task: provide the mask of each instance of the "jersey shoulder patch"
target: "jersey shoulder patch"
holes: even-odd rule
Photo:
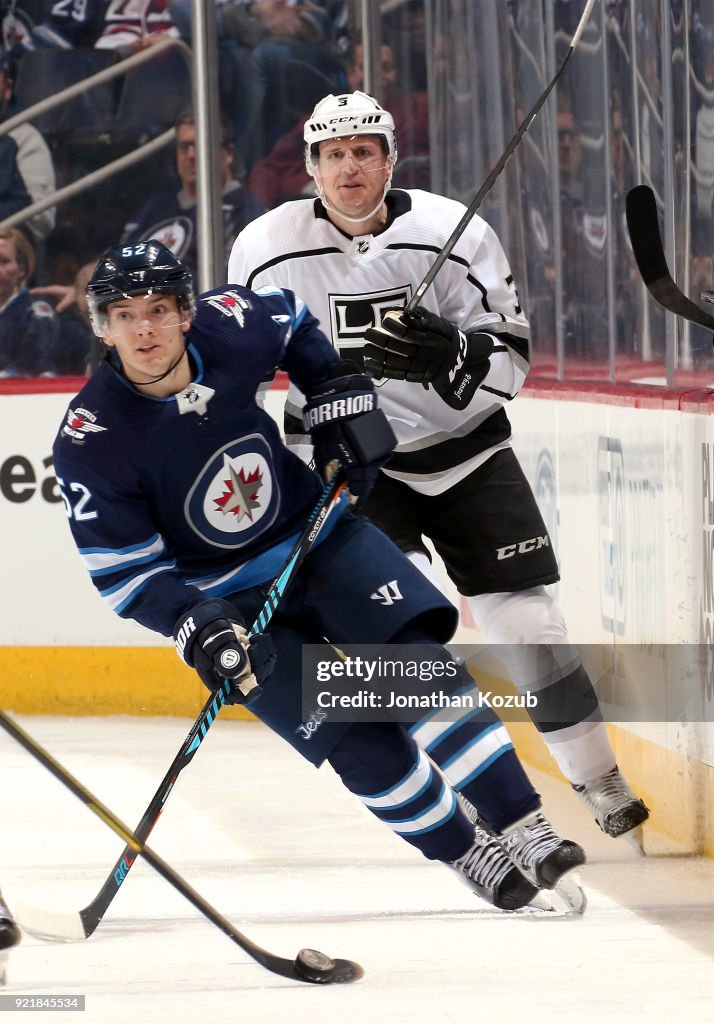
[[[33,315],[39,317],[53,318],[55,314],[52,306],[44,300],[36,300],[31,303],[30,308]]]

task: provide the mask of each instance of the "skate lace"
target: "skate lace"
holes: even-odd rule
[[[637,800],[617,768],[615,768],[600,779],[578,788],[578,792],[592,808],[596,815],[602,815],[616,811]]]
[[[477,826],[475,829],[474,844],[454,865],[474,882],[490,890],[494,890],[508,873],[515,867],[498,841],[489,836],[485,831]]]
[[[542,815],[538,815],[534,822],[520,826],[502,839],[508,853],[524,866],[531,867],[538,864],[552,852],[560,847],[563,842],[546,819]]]

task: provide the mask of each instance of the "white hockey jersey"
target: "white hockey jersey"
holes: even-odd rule
[[[229,281],[255,289],[270,284],[293,290],[304,300],[342,355],[360,364],[365,329],[380,322],[384,311],[406,305],[464,213],[463,204],[421,190],[391,190],[387,197],[389,215],[385,228],[375,235],[347,236],[329,220],[320,201],[308,198],[285,204],[249,223],[235,241],[229,261]],[[496,449],[508,446],[511,429],[503,406],[518,393],[528,371],[528,323],[522,311],[508,262],[496,234],[482,218],[474,216],[425,295],[421,305],[458,325],[466,333],[475,329],[493,334],[496,344],[488,373],[467,408],[458,411],[449,407],[430,386],[393,380],[377,380],[380,404],[398,437],[395,452],[384,471],[424,494],[439,494],[479,467]],[[289,417],[299,417],[304,398],[291,386],[286,403],[286,435],[288,443],[299,444],[301,426],[289,424]]]

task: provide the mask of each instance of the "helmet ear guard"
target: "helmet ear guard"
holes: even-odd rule
[[[133,296],[157,294],[169,294],[177,296],[179,308],[193,318],[196,307],[191,272],[168,248],[154,239],[134,245],[109,247],[100,258],[88,284],[86,293],[91,322],[95,335],[100,338],[106,333],[108,305]]]
[[[375,98],[361,91],[356,91],[350,94],[328,95],[317,104],[304,126],[305,162],[307,173],[314,178],[314,166],[321,142],[356,135],[376,135],[384,138],[393,167],[397,159],[397,150],[394,121],[391,114],[380,105]]]

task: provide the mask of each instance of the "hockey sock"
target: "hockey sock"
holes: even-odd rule
[[[456,674],[450,678],[450,691],[472,696],[471,702],[462,699],[458,708],[435,709],[409,725],[409,733],[418,745],[438,766],[452,788],[465,796],[488,825],[499,831],[541,806],[541,801],[520,763],[507,730],[494,711],[488,706],[481,707],[477,685],[464,667],[457,664]],[[449,659],[448,652],[416,627],[400,633],[394,643],[413,643],[436,648],[440,660]]]
[[[345,733],[328,758],[344,784],[381,821],[407,842],[421,851],[427,858],[450,862],[459,858],[473,844],[473,826],[461,810],[452,791],[424,754],[416,746],[402,726],[395,722],[357,722]]]
[[[580,784],[601,776],[614,767],[616,762],[602,718],[597,696],[576,648],[569,642],[566,625],[558,605],[541,587],[513,594],[491,594],[468,598],[471,610],[494,654],[499,658],[519,693],[536,695],[537,703],[527,709],[563,774],[573,784]]]

